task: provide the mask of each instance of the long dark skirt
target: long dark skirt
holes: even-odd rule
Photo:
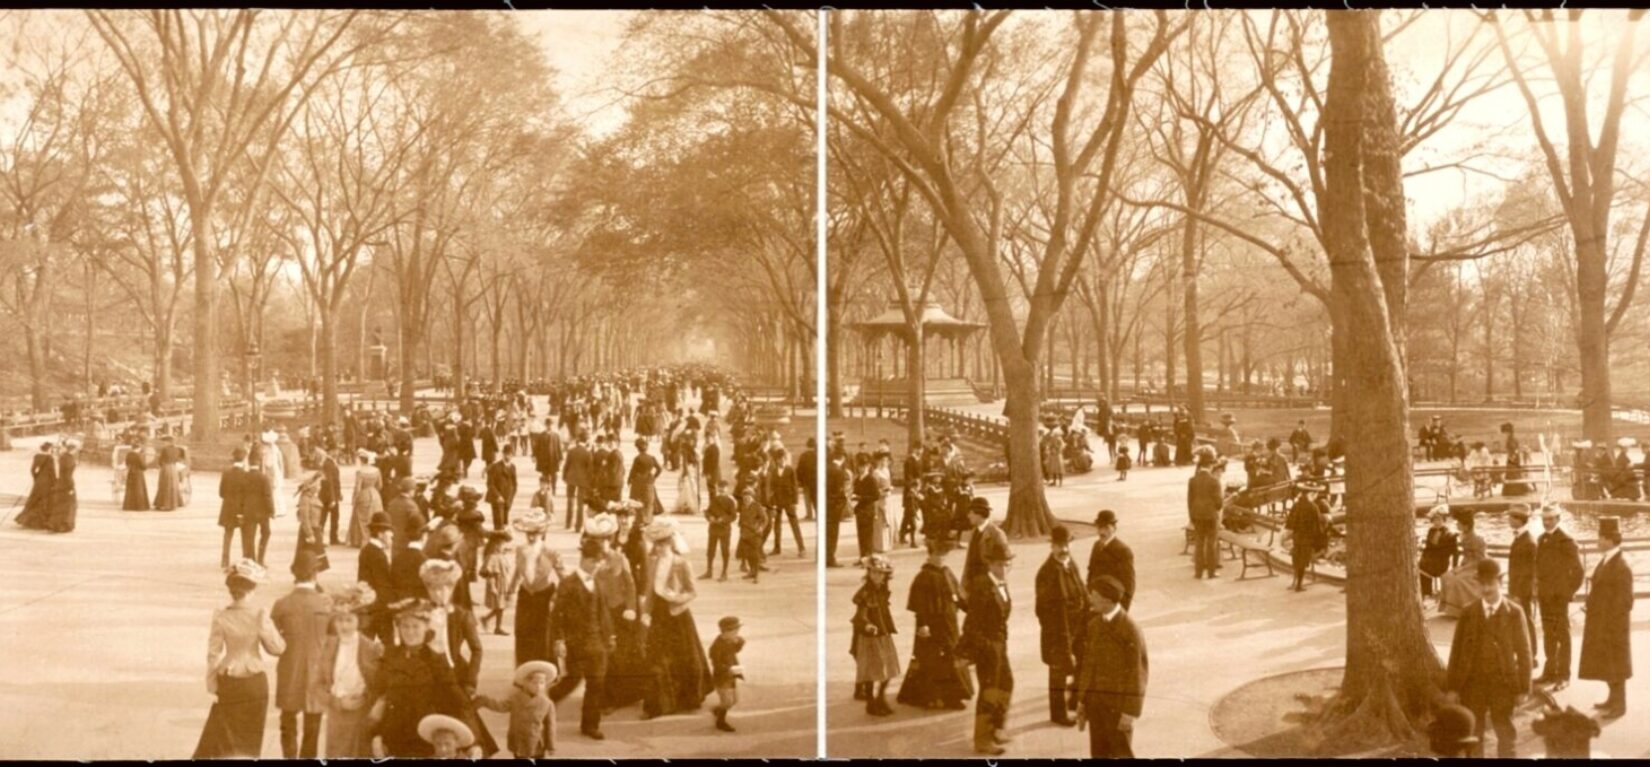
[[[159,511],[170,511],[179,508],[182,504],[179,476],[176,464],[164,464],[159,468],[157,487],[153,503],[153,509]]]
[[[622,609],[612,611],[612,621],[616,634],[616,647],[610,658],[604,693],[604,708],[615,709],[625,707],[644,699],[649,688],[651,673],[645,652],[648,630],[639,620],[627,621],[622,618]]]
[[[671,616],[668,601],[655,600],[652,610],[652,624],[649,628],[646,645],[646,656],[653,671],[653,683],[644,705],[644,712],[651,716],[698,710],[714,686],[706,655],[690,609],[677,616]]]
[[[912,657],[896,698],[899,703],[920,707],[929,707],[960,704],[972,697],[974,693],[972,681],[964,670],[958,668],[954,650],[930,638],[917,637],[914,644]]]
[[[31,490],[23,509],[15,519],[17,524],[26,528],[35,529],[45,529],[49,515],[50,517],[53,492],[53,480],[43,476],[35,479]]]
[[[548,640],[549,615],[555,590],[552,586],[535,593],[524,588],[518,590],[514,625],[515,643],[515,666],[535,660],[553,661]]]
[[[218,676],[218,699],[212,706],[192,759],[235,758],[260,758],[269,700],[267,675],[261,672],[247,677]]]
[[[125,511],[151,511],[146,479],[144,472],[136,469],[128,469],[125,492],[122,508]]]
[[[78,499],[72,482],[65,484],[61,482],[54,490],[51,506],[50,515],[46,523],[47,529],[59,533],[71,532],[75,529],[78,509]]]

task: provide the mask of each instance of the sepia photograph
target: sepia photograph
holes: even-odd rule
[[[1650,335],[1650,36],[1644,9],[743,9],[523,10],[0,8],[0,355],[0,662],[0,760],[365,759],[1158,759],[1650,758],[1650,674]]]
[[[828,752],[833,757],[1129,757],[1650,756],[1642,719],[1650,613],[1650,512],[1643,471],[1650,434],[1650,315],[1641,288],[1650,203],[1650,43],[1641,11],[840,11],[827,14],[828,503],[824,520]]]
[[[7,10],[0,13],[0,342],[9,364],[0,381],[0,759],[121,760],[265,758],[815,758],[818,754],[815,488],[816,71],[800,41],[813,42],[815,12],[770,12],[228,10]]]

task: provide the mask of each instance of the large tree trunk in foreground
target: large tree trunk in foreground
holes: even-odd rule
[[[1378,748],[1416,739],[1438,695],[1440,663],[1425,631],[1418,590],[1405,367],[1398,324],[1391,315],[1378,259],[1408,256],[1385,249],[1395,222],[1386,215],[1394,208],[1366,205],[1365,194],[1402,201],[1402,186],[1395,181],[1365,190],[1365,152],[1389,144],[1364,137],[1396,129],[1377,101],[1390,96],[1376,11],[1327,12],[1332,61],[1325,107],[1326,189],[1323,224],[1332,274],[1334,333],[1342,350],[1334,371],[1346,431],[1357,436],[1347,441],[1347,658],[1341,689],[1313,726],[1321,751],[1340,753]]]
[[[1046,500],[1040,456],[1039,413],[1043,392],[1038,388],[1035,363],[1022,360],[1004,361],[1002,368],[1006,391],[1005,414],[1008,420],[1009,444],[1008,465],[1011,485],[1006,519],[1002,528],[1010,538],[1044,537],[1052,530],[1055,520]]]

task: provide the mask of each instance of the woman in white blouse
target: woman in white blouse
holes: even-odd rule
[[[372,758],[367,715],[379,692],[378,672],[384,649],[376,640],[359,632],[361,612],[374,603],[376,595],[366,583],[359,583],[349,591],[333,598],[332,634],[325,642],[319,681],[328,703],[324,719],[326,731],[324,757],[329,758]]]
[[[265,609],[252,607],[246,600],[265,577],[264,569],[252,560],[243,559],[232,567],[225,581],[233,601],[213,614],[208,646],[206,687],[215,700],[192,758],[260,758],[269,698],[269,686],[260,649],[273,655],[284,653],[285,644]]]

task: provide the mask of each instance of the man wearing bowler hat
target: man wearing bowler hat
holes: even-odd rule
[[[270,611],[270,619],[283,638],[287,649],[280,656],[277,667],[276,707],[280,710],[280,739],[283,758],[313,759],[317,757],[322,714],[329,702],[323,687],[318,683],[332,609],[331,598],[320,593],[316,581],[318,566],[316,556],[306,550],[299,553],[291,568],[295,583],[292,592],[276,601]],[[299,717],[302,713],[302,744],[300,748]]]
[[[988,500],[978,495],[969,500],[968,521],[972,533],[969,540],[961,581],[963,600],[968,601],[968,592],[973,581],[986,575],[988,562],[1004,560],[1012,557],[1006,535],[991,519],[991,506]]]
[[[1520,697],[1530,691],[1531,662],[1525,617],[1522,608],[1502,596],[1500,561],[1493,559],[1480,560],[1475,573],[1483,599],[1464,608],[1453,637],[1447,673],[1447,689],[1458,696],[1460,703],[1474,714],[1477,722],[1478,751],[1482,754],[1482,744],[1486,723],[1492,724],[1496,735],[1498,756],[1505,759],[1515,757],[1516,734],[1512,713]]]
[[[1091,589],[1099,577],[1110,576],[1117,579],[1124,589],[1120,602],[1125,610],[1131,609],[1136,582],[1133,550],[1117,537],[1118,520],[1115,511],[1103,508],[1097,515],[1094,522],[1098,537],[1091,550],[1088,565],[1088,585]]]
[[[1148,676],[1148,656],[1143,636],[1122,605],[1123,583],[1110,576],[1101,576],[1090,584],[1089,596],[1092,613],[1084,640],[1085,651],[1077,682],[1081,702],[1078,712],[1078,726],[1088,729],[1091,758],[1134,758],[1131,745],[1134,722],[1141,715]]]
[[[366,611],[367,625],[364,630],[370,636],[376,636],[387,646],[393,643],[393,623],[387,609],[389,598],[393,593],[389,552],[393,527],[387,514],[380,511],[373,514],[368,523],[369,538],[363,545],[358,556],[357,580],[366,583],[376,594],[381,595]]]

